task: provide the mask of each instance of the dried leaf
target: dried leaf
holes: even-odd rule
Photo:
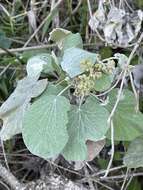
[[[97,10],[94,14],[89,21],[89,25],[93,31],[94,30],[97,28],[102,29],[104,24],[105,24],[106,20],[105,13],[104,4],[104,0],[100,0],[102,1],[99,1],[99,5]]]
[[[36,30],[37,26],[36,20],[36,16],[33,10],[28,11],[27,13],[29,24],[33,30],[34,32]]]
[[[88,155],[88,159],[86,160],[91,161],[97,156],[98,156],[98,155],[103,148],[105,144],[105,139],[97,141],[96,142],[89,140],[88,139],[86,143],[87,147]]]
[[[134,41],[139,33],[140,32],[143,19],[143,11],[139,10],[129,13],[131,12],[126,12],[125,10],[112,6],[110,9],[110,10],[106,7],[105,6],[103,1],[99,1],[99,5],[97,10],[93,16],[91,18],[89,22],[89,24],[92,30],[95,31],[99,30],[100,31],[104,34],[104,38],[107,43],[112,44],[116,44],[119,46],[128,46],[129,44],[130,43]]]

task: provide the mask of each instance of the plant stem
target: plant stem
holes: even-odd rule
[[[51,11],[48,15],[42,22],[39,26],[30,37],[26,42],[24,45],[24,49],[35,36],[38,32],[43,26],[47,20],[51,17],[52,17],[55,12],[55,11],[60,5],[63,1],[64,0],[59,0],[55,5]]]

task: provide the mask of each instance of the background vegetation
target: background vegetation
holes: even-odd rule
[[[58,52],[56,45],[49,40],[49,34],[53,29],[58,27],[66,29],[74,33],[80,33],[82,37],[84,49],[95,53],[99,53],[102,59],[111,57],[116,53],[122,53],[128,56],[132,52],[133,48],[135,46],[138,38],[134,41],[134,46],[119,46],[116,44],[109,44],[100,38],[104,37],[102,31],[100,36],[97,32],[93,31],[89,25],[89,21],[92,13],[96,11],[100,0],[43,0],[35,1],[37,0],[1,0],[0,3],[0,103],[2,104],[14,90],[18,81],[26,75],[26,63],[29,58],[40,53],[50,53],[52,49],[53,51]],[[0,150],[0,177],[0,189],[14,189],[18,185],[19,189],[23,188],[22,184],[28,184],[27,189],[35,190],[39,188],[44,190],[49,189],[96,189],[102,190],[106,189],[115,190],[121,189],[122,190],[139,190],[143,189],[143,181],[142,183],[143,170],[141,167],[136,169],[127,169],[123,164],[123,158],[129,144],[129,141],[115,141],[115,149],[113,162],[108,176],[102,178],[105,173],[110,160],[111,150],[111,143],[107,140],[106,146],[105,146],[97,157],[91,161],[86,163],[83,168],[80,168],[81,165],[77,162],[68,162],[61,156],[55,159],[44,160],[31,154],[25,146],[21,135],[15,135],[12,139],[5,142],[1,141]],[[143,1],[141,0],[134,1],[130,0],[124,0],[116,1],[108,1],[115,6],[119,6],[120,2],[123,8],[126,12],[131,8],[132,10],[143,9]],[[136,54],[132,57],[131,64],[134,65],[142,63],[142,43],[136,51]],[[140,94],[140,110],[143,111],[142,91]],[[142,27],[140,32],[142,32]]]

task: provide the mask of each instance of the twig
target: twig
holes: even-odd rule
[[[14,53],[19,52],[28,51],[42,49],[48,49],[56,47],[56,44],[45,44],[47,45],[43,44],[42,45],[27,47],[16,48],[10,49],[6,49],[10,52],[16,52]],[[94,47],[98,44],[92,43],[84,43],[83,46],[86,47],[92,47],[93,46]],[[0,50],[0,56],[1,54],[5,54],[7,53],[3,50]]]
[[[125,67],[121,83],[117,98],[117,99],[114,106],[108,119],[109,122],[112,118],[114,114],[120,100],[120,99],[122,92],[123,87],[125,78],[127,73],[128,67],[135,53],[141,42],[143,38],[143,33],[142,33],[136,44],[133,49],[129,57]]]
[[[71,84],[67,86],[57,95],[57,97],[62,95],[65,91],[71,87]]]
[[[108,93],[114,89],[118,84],[121,79],[121,77],[123,73],[123,71],[122,71],[119,76],[117,80],[113,86],[104,92],[100,94],[96,95],[98,97],[106,95]]]
[[[81,5],[83,0],[79,0],[78,4],[77,5],[73,11],[72,10],[71,16],[75,16],[73,15],[76,14],[78,10]],[[61,25],[61,27],[66,27],[67,23],[68,24],[70,20],[69,16]]]
[[[134,92],[134,94],[136,101],[136,106],[135,109],[137,113],[139,110],[139,96],[137,92],[134,84],[132,75],[130,71],[129,72],[130,80],[133,92]]]
[[[124,189],[125,190],[127,190],[128,186],[129,186],[133,178],[133,176],[130,176],[130,178],[127,183]]]
[[[113,117],[117,107],[120,100],[120,99],[122,92],[124,84],[124,82],[128,69],[128,67],[135,53],[141,42],[143,38],[143,33],[142,33],[139,38],[130,55],[127,62],[124,70],[122,79],[121,83],[117,97],[117,99],[112,110],[108,119],[108,122],[111,123]],[[107,171],[104,176],[105,178],[108,174],[108,172],[110,168],[108,167],[107,166]],[[111,167],[111,163],[109,161],[109,163]],[[111,162],[111,159],[110,160]]]
[[[115,180],[125,178],[126,174],[123,175],[111,176],[103,178],[100,178],[101,181],[110,180],[112,180],[117,179]],[[143,176],[143,172],[139,172],[140,173],[127,174],[129,175],[126,177],[130,177],[130,176],[134,177]]]
[[[112,163],[114,155],[114,150],[115,152],[114,147],[114,129],[113,122],[111,119],[110,123],[111,135],[111,155],[110,160],[107,167],[105,174],[102,178],[107,177],[108,173],[110,172],[110,170]]]
[[[25,47],[20,48],[8,49],[9,52],[16,52],[14,53],[19,52],[34,50],[43,49],[56,47],[56,45],[54,44],[49,44],[47,45],[41,45],[37,46],[27,47],[23,48]],[[5,54],[7,53],[3,50],[0,50],[0,54]]]
[[[24,49],[29,43],[35,36],[45,23],[50,17],[52,17],[56,10],[60,5],[63,1],[64,0],[59,0],[55,5],[51,11],[45,19],[43,20],[39,26],[30,37],[26,42],[24,46]]]
[[[3,67],[3,69],[0,73],[0,77],[4,74],[9,67],[10,67],[11,63],[10,63],[5,67]]]
[[[115,168],[110,168],[109,172],[110,170],[110,172],[122,169],[126,167],[125,165],[120,165],[122,166],[113,167]],[[93,175],[91,176],[94,177],[95,177],[103,174],[107,171],[105,170],[101,171],[100,171]]]
[[[89,13],[90,18],[92,18],[92,12],[91,5],[89,0],[87,0],[87,2]],[[105,39],[100,35],[99,31],[95,28],[94,29],[97,35],[101,41],[105,42]]]
[[[92,180],[89,178],[88,181],[89,186],[90,190],[95,190],[95,188]],[[90,176],[86,165],[84,168],[84,169],[86,176],[90,177],[88,176]]]
[[[1,138],[1,145],[4,158],[5,162],[5,164],[8,170],[10,171],[9,165],[7,159],[7,157],[5,151],[3,140]]]
[[[19,182],[15,176],[4,167],[0,164],[0,176],[4,181],[10,185],[12,189],[17,190],[24,190],[25,186]]]
[[[116,190],[110,187],[104,183],[100,182],[99,180],[93,179],[91,180],[93,181],[104,187],[109,190]]]
[[[121,190],[124,190],[125,185],[128,178],[129,169],[127,167],[127,169],[123,183],[121,187]]]
[[[9,56],[14,57],[16,58],[14,59],[16,59],[22,64],[24,64],[24,62],[15,54],[9,51],[9,49],[4,48],[0,46],[0,50],[1,48],[4,52],[5,50],[5,54],[6,52]]]
[[[10,190],[10,189],[4,182],[0,181],[0,184],[8,190]]]
[[[92,12],[91,5],[89,0],[87,0],[87,3],[89,11],[90,19],[92,16]]]

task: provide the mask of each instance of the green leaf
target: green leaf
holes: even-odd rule
[[[114,140],[120,141],[121,140],[126,141],[130,141],[141,135],[143,132],[143,123],[142,125],[143,118],[143,114],[139,112],[137,114],[135,111],[135,107],[136,103],[134,95],[131,91],[127,90],[123,90],[122,97],[121,95],[120,101],[115,112],[113,117],[114,131]],[[109,95],[109,103],[107,104],[107,108],[110,112],[112,110],[115,103],[117,99],[118,90],[117,89],[113,89]],[[110,136],[108,132],[108,137]]]
[[[50,32],[49,40],[51,40],[57,43],[58,45],[60,42],[61,41],[67,36],[70,34],[72,34],[72,32],[61,28],[56,28],[51,31],[53,32]]]
[[[65,50],[69,48],[75,47],[79,48],[83,48],[83,42],[80,34],[78,33],[74,34],[70,34],[63,39],[62,45],[62,49]]]
[[[31,58],[37,55],[42,54],[47,54],[47,49],[46,48],[44,49],[40,49],[25,51],[23,52],[20,57],[21,57],[24,62],[26,62]]]
[[[102,74],[101,78],[97,79],[96,78],[95,85],[94,89],[97,91],[104,91],[108,89],[108,87],[109,89],[113,81],[113,76],[112,75]]]
[[[0,118],[3,120],[3,124],[2,128],[0,132],[0,138],[4,141],[11,139],[14,135],[21,133],[22,129],[22,121],[24,113],[26,112],[29,106],[29,102],[26,102],[21,106],[16,109],[15,109],[3,116]]]
[[[24,141],[28,149],[34,154],[38,156],[42,157],[46,159],[57,155],[61,152],[68,140],[68,136],[67,132],[66,125],[68,121],[68,117],[67,112],[68,112],[70,108],[70,104],[68,100],[64,97],[62,96],[50,95],[44,96],[46,95],[42,96],[30,106],[28,112],[26,112],[23,123],[23,133],[22,131]]]
[[[52,62],[53,60],[51,55],[50,54],[42,53],[44,54],[40,54],[33,57],[28,60],[27,67],[26,66],[27,73],[29,77],[35,77],[39,78],[39,77],[41,73],[42,72],[46,72],[46,73],[55,71],[54,70],[53,65],[52,67]]]
[[[134,141],[133,140],[129,146],[128,150],[123,160],[124,164],[129,168],[134,168],[143,167],[143,136],[142,136],[138,138],[137,137]]]
[[[2,31],[0,31],[0,47],[3,48],[7,49],[10,48],[11,44],[11,41],[6,37],[4,32]]]
[[[86,143],[87,140],[94,141],[98,141],[104,139],[104,137],[107,131],[109,126],[108,127],[107,120],[109,115],[107,110],[96,102],[96,100],[90,97],[89,97],[86,101],[81,107],[73,106],[70,112],[69,113],[68,132],[69,136],[69,140],[65,147],[63,151],[63,156],[68,160],[73,160],[78,161],[83,160],[87,160],[89,155],[87,150]]]
[[[114,55],[117,59],[118,57],[118,65],[122,70],[125,69],[126,63],[127,65],[128,57],[126,55],[118,53],[114,54]]]
[[[70,48],[64,51],[63,59],[61,63],[62,69],[69,74],[70,77],[72,78],[84,72],[84,69],[81,68],[81,62],[84,60],[88,60],[93,64],[95,63],[96,59],[96,54],[92,53],[89,52],[78,48]]]
[[[47,80],[45,79],[37,81],[31,78],[25,77],[25,78],[19,81],[17,86],[15,90],[10,96],[2,105],[0,108],[0,119],[4,120],[3,121],[3,125],[2,128],[0,132],[0,136],[2,140],[7,140],[11,138],[13,136],[19,133],[21,133],[22,127],[22,121],[24,113],[26,112],[29,107],[29,103],[32,97],[33,98],[34,98],[40,95],[45,89],[47,85]]]
[[[74,34],[67,30],[61,28],[57,28],[53,30],[50,34],[49,40],[51,40],[55,42],[56,42],[56,43],[58,46],[60,50],[65,50],[69,48],[74,47],[83,48],[83,42],[80,34],[78,33]]]

